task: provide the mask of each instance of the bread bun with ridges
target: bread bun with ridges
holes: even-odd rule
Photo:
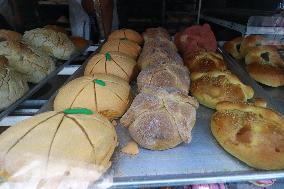
[[[97,73],[103,73],[109,75],[114,75],[119,77],[129,82],[133,79],[136,74],[136,62],[134,59],[127,55],[123,53],[119,52],[108,52],[106,53],[100,53],[93,56],[88,62],[85,69],[84,74],[85,75],[93,75]]]
[[[241,59],[243,58],[240,52],[240,50],[241,44],[244,39],[244,37],[237,37],[229,41],[227,41],[224,45],[224,49],[232,56],[236,59]]]
[[[108,38],[108,40],[117,39],[123,39],[125,38],[138,44],[138,45],[142,45],[144,41],[141,35],[137,32],[131,29],[119,29],[121,30],[116,30],[111,33]]]
[[[229,153],[250,166],[255,168],[267,170],[276,170],[284,168],[284,129],[283,125],[284,121],[284,117],[278,113],[270,109],[253,105],[254,104],[242,103],[223,102],[216,105],[217,112],[214,113],[211,119],[211,130],[218,143]]]
[[[224,101],[244,101],[244,102],[253,97],[254,93],[253,89],[251,87],[244,84],[234,75],[228,71],[213,71],[205,73],[200,72],[200,73],[196,72],[191,74],[191,86],[190,90],[193,96],[195,96],[199,102],[205,106],[209,107],[214,109],[217,103]]]
[[[61,111],[67,108],[75,108],[80,107],[89,109],[99,113],[111,120],[122,116],[130,105],[132,98],[130,88],[128,82],[116,76],[112,75],[98,74],[93,75],[95,76],[85,76],[77,78],[68,83],[60,89],[54,101],[54,110]]]
[[[0,29],[0,42],[3,41],[21,41],[22,37],[23,36],[19,33],[14,31],[4,29]]]

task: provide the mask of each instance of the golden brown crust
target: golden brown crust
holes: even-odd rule
[[[265,43],[265,38],[259,35],[251,35],[246,37],[244,37],[246,38],[242,41],[240,49],[240,53],[242,58],[244,58],[248,52],[249,52],[252,47],[258,46],[265,45],[266,41]]]
[[[284,121],[284,117],[270,109],[261,107],[246,103],[239,103],[223,102],[216,105],[217,112],[212,116],[211,123],[211,129],[214,136],[222,147],[231,154],[252,167],[268,170],[283,169],[284,167],[284,129],[283,125]]]
[[[14,31],[2,29],[0,29],[0,41],[21,41],[22,37],[23,36],[19,33]]]
[[[103,44],[101,51],[99,52],[103,53],[112,52],[110,51],[120,52],[124,53],[128,55],[136,60],[141,51],[141,47],[137,44],[136,43],[126,39],[115,39],[107,41],[104,45]]]
[[[114,75],[119,77],[129,82],[135,77],[137,73],[136,68],[136,61],[132,58],[123,53],[119,52],[110,52],[108,53],[100,53],[93,56],[88,62],[85,69],[84,74],[85,75],[93,75],[97,73],[103,73],[109,75]]]
[[[194,72],[206,72],[211,71],[218,70],[222,71],[227,69],[226,67],[226,63],[225,63],[221,54],[213,52],[209,52],[201,51],[188,55],[190,56],[185,57],[184,60],[185,65],[186,65],[191,73]]]
[[[70,37],[69,37],[72,42],[75,46],[77,50],[81,51],[85,49],[88,45],[89,43],[89,41],[84,39],[84,38],[76,36],[72,36]]]
[[[249,86],[245,85],[234,75],[228,71],[213,71],[205,73],[197,72],[191,74],[191,92],[198,100],[202,104],[210,108],[215,108],[216,104],[223,101],[246,101],[253,97],[254,93],[253,89]]]
[[[240,49],[242,41],[243,41],[244,37],[237,37],[229,41],[224,44],[224,49],[232,56],[236,59],[241,59],[243,58],[240,53]]]
[[[108,39],[110,40],[117,39],[121,39],[125,38],[138,44],[138,45],[142,45],[144,41],[141,35],[137,32],[131,29],[121,29],[119,30],[114,31],[109,35]]]

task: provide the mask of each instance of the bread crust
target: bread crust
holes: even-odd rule
[[[237,37],[231,40],[226,42],[224,45],[224,49],[232,56],[236,59],[241,59],[243,58],[240,52],[240,48],[241,44],[244,39],[244,37],[240,36],[241,37]]]
[[[131,29],[119,29],[121,30],[116,30],[111,33],[108,38],[110,40],[117,39],[121,39],[125,38],[138,44],[138,45],[142,45],[144,41],[143,37],[137,32]]]
[[[266,44],[265,39],[265,38],[259,35],[252,35],[245,37],[241,43],[240,50],[241,57],[244,58],[248,52],[249,52],[252,47],[264,45]]]
[[[21,41],[22,37],[23,36],[19,33],[14,31],[2,29],[0,29],[0,41]]]
[[[228,71],[212,71],[207,73],[197,72],[191,74],[191,86],[190,90],[193,96],[195,96],[201,104],[210,108],[214,109],[217,103],[224,101],[246,101],[254,96],[254,92],[251,87],[244,84],[234,75]]]
[[[270,109],[253,105],[254,104],[242,103],[223,102],[216,105],[217,112],[213,114],[211,121],[211,130],[214,136],[221,146],[229,153],[252,167],[260,169],[270,170],[283,169],[284,167],[284,126],[283,128],[284,118],[280,114]]]
[[[82,51],[89,45],[89,41],[84,39],[84,38],[76,36],[70,36],[69,38],[75,46],[78,51]]]

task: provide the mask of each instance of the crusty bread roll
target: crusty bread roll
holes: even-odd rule
[[[121,30],[116,30],[111,33],[108,38],[108,40],[117,39],[123,39],[125,38],[138,44],[138,45],[142,45],[144,41],[141,35],[137,32],[131,29],[119,29]]]
[[[29,89],[26,79],[24,76],[8,67],[8,61],[4,56],[0,56],[0,106],[0,110],[7,107],[22,97]]]
[[[106,42],[102,47],[100,52],[103,53],[105,53],[113,51],[120,52],[124,53],[128,55],[136,60],[141,51],[141,47],[137,44],[136,43],[126,39],[114,39]]]
[[[252,35],[245,37],[241,43],[240,50],[240,54],[242,58],[244,58],[248,52],[249,52],[252,47],[265,45],[266,43],[265,38],[259,35]]]
[[[33,83],[37,83],[39,82],[55,69],[55,65],[54,61],[50,57],[35,49],[25,44],[19,42],[13,41],[2,41],[4,42],[0,42],[0,55],[2,55],[6,57],[9,61],[9,66],[13,67],[14,69],[23,74],[26,76],[28,81]]]
[[[203,51],[198,51],[200,52],[193,53],[185,57],[184,60],[185,65],[186,65],[191,73],[194,72],[206,72],[211,71],[218,70],[222,71],[227,69],[226,64],[221,54],[213,52],[207,51],[209,52]]]
[[[248,53],[245,58],[245,61],[247,65],[246,67],[249,74],[252,78],[261,83],[269,86],[274,87],[283,86],[284,84],[284,63],[279,54],[277,51],[276,47],[270,46],[261,46],[252,48],[251,49]]]
[[[240,50],[241,44],[244,39],[244,37],[240,37],[242,36],[238,37],[237,37],[229,41],[227,41],[224,45],[224,49],[232,56],[236,59],[241,59],[243,58],[241,54],[240,55]]]
[[[0,135],[0,172],[0,176],[8,176],[9,181],[23,182],[27,182],[33,179],[32,181],[41,181],[59,178],[70,179],[74,179],[78,182],[86,181],[91,182],[97,180],[111,165],[110,159],[117,144],[117,137],[115,129],[107,119],[97,113],[93,113],[89,110],[75,109],[58,112],[52,111],[40,114],[16,124],[8,129]],[[85,114],[93,114],[91,115],[83,115]]]
[[[106,53],[100,53],[93,56],[88,62],[85,69],[84,74],[85,75],[93,75],[97,73],[103,73],[109,75],[114,75],[119,77],[129,82],[133,79],[136,74],[136,62],[134,59],[127,55],[123,53],[119,52],[108,52]]]
[[[75,46],[77,50],[78,51],[82,51],[89,45],[89,41],[84,39],[85,38],[74,36],[70,36],[70,38],[69,38]]]
[[[22,37],[23,36],[19,33],[14,31],[2,29],[0,29],[0,41],[21,41]]]
[[[149,40],[150,39],[165,39],[170,40],[171,38],[169,34],[165,28],[159,27],[155,27],[157,28],[147,28],[143,34],[142,34],[145,41]]]
[[[244,84],[234,75],[228,71],[212,71],[205,73],[201,73],[196,72],[191,74],[191,88],[190,88],[192,95],[196,97],[201,104],[210,108],[214,109],[217,103],[224,101],[246,101],[254,96],[254,92],[251,87]]]
[[[68,83],[60,89],[54,101],[54,110],[60,111],[69,108],[81,107],[90,109],[99,113],[111,120],[115,118],[121,117],[129,106],[131,102],[131,98],[130,87],[128,83],[124,80],[116,76],[110,75],[100,74],[96,74],[93,76],[86,76],[80,77]]]
[[[52,29],[41,28],[37,28],[29,31],[26,31],[23,36],[23,41],[28,44],[44,52],[50,56],[54,57],[58,59],[66,60],[70,58],[70,56],[74,53],[75,49],[74,45],[68,37],[67,35],[61,32],[57,32]]]
[[[183,142],[190,142],[191,138],[191,132],[196,120],[196,110],[198,106],[198,102],[193,98],[173,88],[156,88],[151,87],[145,88],[135,98],[129,109],[123,116],[120,121],[125,127],[127,127],[132,138],[142,147],[153,150],[163,150],[172,148]]]
[[[284,169],[284,129],[283,125],[284,121],[284,117],[270,109],[256,106],[245,103],[239,103],[223,102],[216,105],[217,112],[213,114],[211,121],[211,129],[214,136],[221,146],[232,155],[249,165],[255,168],[269,170]]]
[[[189,73],[186,67],[184,66],[177,65],[171,64],[157,65],[153,64],[155,65],[149,66],[140,72],[137,78],[137,82],[138,90],[139,92],[145,86],[152,85],[150,86],[163,87],[172,87],[178,89],[182,91],[186,94],[188,94],[189,90],[190,82]]]
[[[68,35],[68,33],[65,29],[65,28],[55,25],[48,25],[44,26],[44,28],[53,30],[57,32],[60,32],[64,34]]]

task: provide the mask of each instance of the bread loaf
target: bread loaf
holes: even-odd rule
[[[50,56],[54,57],[54,58],[66,60],[70,58],[70,56],[74,53],[75,49],[74,45],[68,37],[67,35],[61,32],[57,32],[52,29],[41,28],[37,28],[29,31],[26,31],[23,36],[23,41],[28,44],[44,52]]]
[[[110,75],[100,74],[96,74],[93,76],[86,76],[80,77],[68,83],[60,89],[54,101],[54,110],[58,111],[63,110],[67,108],[76,108],[78,107],[87,108],[99,113],[111,120],[117,118],[121,117],[129,106],[131,102],[131,98],[130,87],[128,83],[124,80],[116,76]]]
[[[224,49],[232,56],[236,59],[240,59],[245,58],[241,56],[240,50],[241,44],[244,39],[244,37],[237,37],[229,41],[224,44]]]
[[[60,112],[52,111],[40,114],[16,124],[8,129],[0,135],[0,172],[3,179],[3,172],[9,177],[9,181],[23,182],[27,182],[32,178],[41,181],[58,178],[73,179],[77,182],[81,182],[85,181],[90,182],[97,180],[110,166],[110,159],[117,144],[117,137],[115,129],[107,119],[100,115],[89,110],[83,109],[69,109]],[[20,173],[25,170],[24,174]]]
[[[0,41],[21,41],[22,37],[23,36],[19,33],[14,31],[2,29],[0,29]]]
[[[278,113],[270,109],[256,106],[252,104],[244,103],[239,103],[223,102],[216,105],[217,112],[213,114],[211,121],[211,129],[214,136],[221,146],[229,153],[250,166],[255,168],[268,170],[283,169],[284,167],[284,117]]]
[[[33,83],[37,83],[39,82],[55,69],[55,65],[53,61],[50,57],[35,49],[25,44],[19,42],[13,41],[2,41],[4,42],[0,42],[0,55],[2,55],[6,57],[9,61],[9,65],[17,71],[25,75],[26,76],[28,81]]]
[[[241,43],[240,50],[240,54],[243,59],[250,50],[252,48],[257,46],[261,46],[266,44],[265,38],[263,36],[257,35],[252,35],[245,37]]]
[[[108,40],[117,39],[123,39],[125,38],[138,44],[138,45],[142,45],[144,40],[143,39],[141,35],[137,32],[131,29],[119,29],[121,30],[116,30],[111,33],[108,38]]]
[[[191,138],[191,132],[196,120],[196,109],[198,105],[197,101],[193,98],[173,88],[160,88],[150,87],[148,88],[144,88],[135,98],[129,109],[123,116],[120,121],[125,127],[127,127],[132,138],[142,147],[153,150],[163,150],[172,148],[183,142],[190,142]]]
[[[103,73],[109,75],[114,75],[119,77],[129,82],[133,79],[136,74],[136,61],[132,58],[123,53],[119,52],[109,52],[105,53],[100,53],[93,56],[88,62],[85,69],[84,74],[85,75],[93,75],[97,73]]]

